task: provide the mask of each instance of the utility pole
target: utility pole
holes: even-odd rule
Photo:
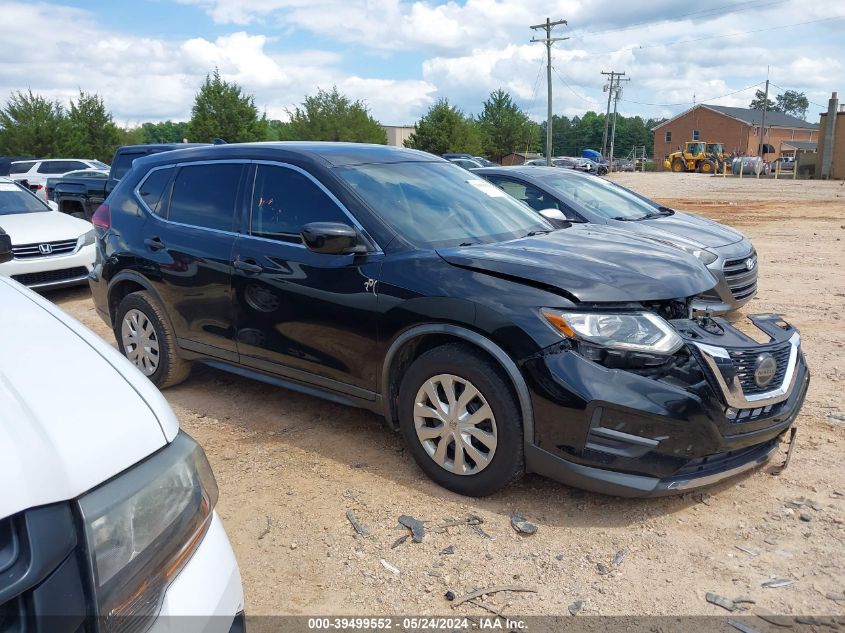
[[[618,100],[621,94],[620,81],[630,81],[630,78],[621,78],[625,75],[624,71],[620,73],[615,73],[615,86],[610,87],[613,94],[613,119],[610,146],[610,150],[608,160],[608,172],[611,172],[613,168],[613,162],[615,138],[617,115],[617,110]]]
[[[567,20],[560,20],[553,22],[547,17],[545,23],[537,25],[529,26],[533,30],[545,29],[546,35],[544,39],[532,38],[530,42],[541,42],[545,44],[547,49],[547,91],[548,95],[547,112],[546,141],[546,159],[548,167],[552,165],[552,80],[551,47],[554,42],[569,39],[568,37],[558,38],[552,38],[551,33],[554,26],[567,24]]]
[[[769,86],[769,80],[767,77],[765,88],[765,94],[763,104],[763,108],[761,125],[760,132],[760,141],[758,155],[762,158],[764,158],[763,149],[764,149],[765,129],[767,110]]]
[[[601,151],[601,155],[605,157],[607,146],[608,134],[610,118],[610,109],[614,83],[614,78],[616,75],[615,71],[606,72],[602,70],[601,75],[609,75],[610,79],[608,84],[605,84],[604,89],[608,94],[606,114]]]

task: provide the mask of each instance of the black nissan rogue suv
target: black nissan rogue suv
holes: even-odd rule
[[[627,496],[661,495],[710,484],[767,462],[797,415],[810,382],[797,331],[775,314],[753,317],[762,344],[719,319],[691,318],[690,299],[712,288],[716,281],[697,259],[682,251],[597,225],[572,225],[555,231],[545,218],[479,177],[433,155],[405,149],[342,143],[261,143],[181,149],[139,159],[94,216],[99,254],[90,282],[98,311],[113,329],[121,351],[160,388],[186,379],[192,360],[380,413],[403,435],[420,468],[446,488],[468,495],[489,495],[527,471],[592,490]]]

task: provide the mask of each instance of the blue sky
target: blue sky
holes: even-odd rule
[[[489,92],[502,86],[536,121],[545,118],[544,47],[528,42],[534,33],[527,27],[550,17],[570,21],[554,33],[572,38],[555,46],[553,82],[555,112],[571,116],[606,106],[601,70],[624,70],[631,79],[619,104],[621,113],[655,117],[673,115],[700,101],[745,107],[768,74],[777,88],[803,90],[813,102],[809,118],[814,119],[833,89],[844,93],[845,4],[813,0],[754,0],[692,4],[666,0],[621,3],[610,0],[165,0],[62,2],[25,2],[0,0],[0,97],[26,88],[65,102],[80,89],[100,93],[120,124],[135,125],[145,120],[188,119],[193,97],[205,74],[217,66],[225,78],[242,84],[272,118],[282,118],[308,94],[333,85],[352,97],[366,101],[375,116],[387,124],[411,124],[438,98],[445,97],[469,113],[477,113]]]

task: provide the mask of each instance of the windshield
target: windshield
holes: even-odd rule
[[[705,152],[705,145],[702,141],[698,143],[688,143],[688,151],[690,154],[697,155]]]
[[[723,154],[723,148],[722,144],[718,143],[716,144],[708,144],[707,149],[708,153]]]
[[[95,161],[91,161],[94,167],[105,170],[109,170],[109,165],[106,164],[98,160],[93,160]]]
[[[544,183],[562,198],[566,202],[575,207],[596,213],[607,219],[614,219],[637,220],[655,215],[655,208],[642,200],[621,188],[601,178],[589,177],[578,177],[555,175],[549,175],[542,178]]]
[[[9,215],[49,211],[50,209],[32,194],[23,190],[15,184],[0,182],[0,216]]]
[[[404,163],[358,165],[337,169],[337,175],[366,201],[387,224],[415,246],[432,248],[497,242],[523,237],[534,231],[550,231],[554,228],[533,210],[512,198],[496,186],[452,164],[435,162],[410,162]]]

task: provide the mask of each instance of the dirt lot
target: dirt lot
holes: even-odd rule
[[[252,614],[445,614],[451,611],[443,596],[448,589],[460,595],[481,587],[515,583],[538,593],[499,593],[485,601],[513,615],[563,614],[575,600],[584,600],[584,614],[727,614],[704,600],[708,590],[727,597],[750,596],[760,606],[782,614],[845,614],[845,603],[825,598],[825,593],[845,591],[845,367],[842,362],[845,343],[845,186],[839,183],[714,178],[697,174],[620,174],[620,182],[677,208],[691,210],[733,225],[753,238],[760,257],[760,293],[748,308],[756,312],[780,312],[800,328],[814,379],[799,422],[798,445],[791,465],[780,477],[763,470],[706,492],[656,500],[622,500],[578,491],[532,476],[489,499],[473,500],[454,495],[429,482],[376,416],[198,366],[188,382],[165,393],[185,429],[204,446],[216,473],[221,493],[218,507],[240,562],[248,610]],[[86,290],[54,292],[49,297],[112,343],[112,334],[97,317]],[[404,513],[429,522],[424,542],[391,545],[408,530],[397,527],[397,518]],[[518,536],[509,523],[515,509],[540,526],[535,536]],[[449,519],[464,519],[469,515],[481,516],[487,539],[467,525],[437,529]],[[345,515],[351,509],[371,534],[368,538],[357,537]],[[782,588],[761,588],[773,576],[798,581]],[[787,502],[804,496],[813,503],[796,509]],[[385,569],[380,558],[399,569],[398,576]],[[456,613],[480,612],[465,603]]]

